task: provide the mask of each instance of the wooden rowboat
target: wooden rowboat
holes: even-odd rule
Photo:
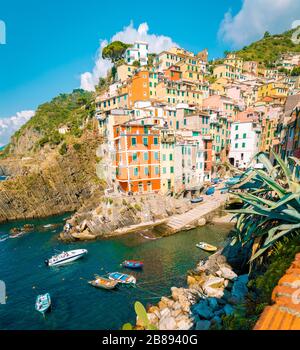
[[[213,252],[217,251],[218,248],[214,246],[204,242],[198,242],[200,243],[196,244],[197,247],[208,252]]]
[[[96,276],[98,277],[94,280],[88,282],[88,283],[97,288],[100,288],[109,290],[113,289],[118,285],[118,281],[112,280],[107,279],[107,278],[100,277]]]

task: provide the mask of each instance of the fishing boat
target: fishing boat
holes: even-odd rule
[[[35,307],[36,310],[44,315],[49,309],[50,311],[51,303],[51,298],[49,293],[47,293],[43,295],[38,295],[36,300]]]
[[[214,246],[204,242],[198,242],[200,243],[196,244],[196,248],[197,247],[201,249],[209,252],[213,252],[217,251],[218,248]]]
[[[206,191],[206,195],[213,195],[215,192],[215,187],[209,187]]]
[[[118,284],[119,282],[115,280],[111,280],[103,277],[96,276],[96,279],[88,282],[88,283],[97,288],[100,288],[108,290],[114,289]]]
[[[133,269],[139,269],[143,268],[144,263],[140,261],[130,260],[125,260],[122,264],[123,267]]]
[[[78,250],[74,250],[60,253],[60,254],[54,256],[49,259],[45,260],[45,264],[49,266],[58,266],[66,264],[72,262],[81,258],[89,252],[85,249],[76,249]]]
[[[204,198],[202,197],[197,197],[199,198],[195,198],[191,199],[191,203],[194,204],[203,202]]]
[[[113,272],[108,275],[109,279],[112,280],[117,281],[122,284],[136,284],[136,278],[134,276],[121,273],[117,272]]]

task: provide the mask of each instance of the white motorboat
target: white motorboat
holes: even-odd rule
[[[51,266],[58,266],[72,262],[81,258],[89,252],[85,249],[76,249],[78,250],[73,250],[65,252],[63,252],[50,258],[50,259],[45,260],[46,265]]]

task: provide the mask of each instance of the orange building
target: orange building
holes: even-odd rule
[[[212,139],[210,135],[205,135],[203,136],[204,148],[204,170],[206,174],[210,174],[212,170]]]
[[[133,107],[135,102],[138,101],[142,101],[149,100],[150,96],[149,81],[149,72],[146,70],[140,70],[132,77],[128,84],[128,91],[129,107]]]
[[[165,75],[169,80],[176,81],[180,80],[182,77],[182,73],[179,66],[173,65],[172,66],[164,71]]]
[[[158,129],[154,129],[152,125],[140,125],[129,122],[123,124],[114,126],[114,140],[116,153],[115,156],[116,178],[121,189],[126,192],[131,191],[137,193],[151,192],[160,190],[160,133]]]

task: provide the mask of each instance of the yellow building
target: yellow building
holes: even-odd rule
[[[158,81],[158,75],[157,71],[153,71],[155,70],[149,72],[149,89],[150,99],[155,99],[157,96],[157,90],[156,92]]]
[[[155,63],[156,68],[157,67],[158,71],[163,72],[168,69],[172,66],[177,65],[181,62],[187,64],[184,66],[185,78],[193,79],[195,75],[197,79],[197,74],[202,75],[200,74],[206,72],[206,68],[207,62],[202,60],[202,56],[197,56],[191,52],[189,52],[183,49],[174,47],[169,50],[161,52],[157,57]]]
[[[240,79],[241,73],[242,75],[242,70],[241,68],[237,68],[231,65],[223,63],[225,64],[216,65],[213,71],[213,76],[218,79],[235,80]]]
[[[283,98],[287,97],[288,93],[288,88],[285,83],[271,82],[258,87],[258,100],[261,100],[265,98],[265,97],[269,97],[277,99]]]
[[[203,74],[202,67],[197,65],[197,61],[191,60],[181,60],[177,65],[182,73],[182,78],[186,80],[196,81],[200,81],[203,82],[204,75]]]
[[[157,98],[162,101],[169,104],[177,104],[181,103],[190,104],[201,106],[203,98],[203,91],[197,90],[197,86],[193,82],[185,81],[172,81],[166,79],[158,83],[157,88]]]
[[[244,62],[242,58],[237,57],[237,55],[233,53],[231,53],[227,55],[225,61],[224,59],[224,64],[227,65],[229,65],[237,69],[237,71],[241,73],[243,69],[243,66]]]
[[[128,78],[132,77],[133,74],[136,69],[136,67],[125,64],[123,64],[117,67],[117,79],[115,80],[118,80],[122,82],[126,81]]]
[[[122,94],[120,94],[117,96],[110,97],[106,95],[103,95],[96,98],[96,111],[109,111],[113,109],[124,108],[128,108],[129,106],[129,101],[127,92]]]
[[[270,152],[274,145],[273,143],[275,140],[275,134],[277,127],[277,118],[270,118],[266,117],[268,118],[263,118],[261,125],[262,125],[261,141],[260,146],[260,151],[265,152]]]

